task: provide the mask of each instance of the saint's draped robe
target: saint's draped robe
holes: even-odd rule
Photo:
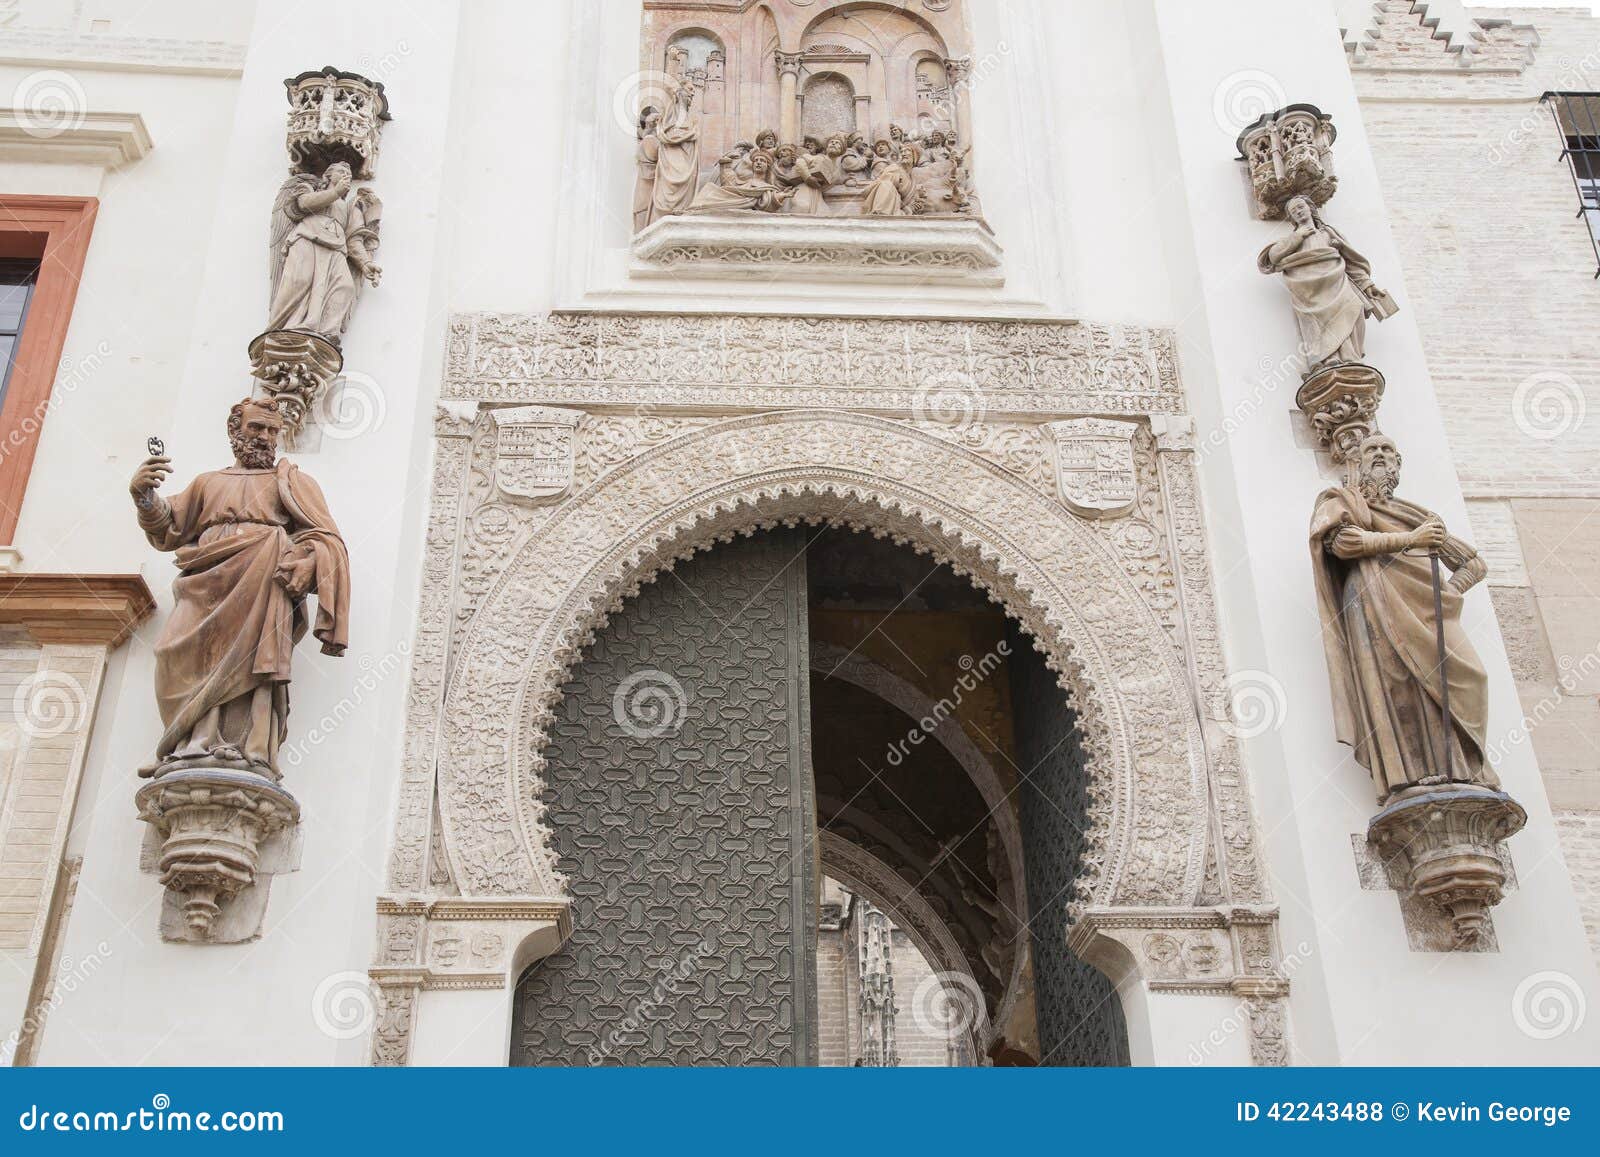
[[[1372,773],[1380,802],[1408,786],[1445,781],[1446,766],[1431,562],[1426,552],[1374,553],[1361,534],[1405,535],[1431,517],[1427,510],[1397,499],[1369,503],[1359,491],[1335,487],[1320,496],[1311,524],[1310,541],[1338,739],[1354,748],[1357,760]],[[1449,780],[1497,787],[1499,782],[1486,763],[1487,675],[1461,624],[1462,595],[1445,582],[1442,593],[1451,719]],[[1450,536],[1441,551],[1441,560],[1468,586],[1482,578],[1487,568],[1469,545]]]
[[[280,566],[295,559],[312,558],[317,609],[314,632],[326,654],[342,654],[348,642],[349,566],[347,550],[316,482],[285,460],[270,469],[233,468],[202,474],[172,499],[138,511],[140,524],[155,549],[173,552],[181,575],[174,583],[175,607],[156,645],[156,690],[164,731],[157,749],[158,763],[145,774],[177,761],[240,767],[277,778],[277,750],[285,735],[292,649],[309,627],[305,600],[291,598],[277,578]]]
[[[1271,251],[1282,243],[1277,241],[1263,248],[1258,257],[1258,269],[1263,273],[1282,273],[1289,291],[1306,354],[1312,367],[1337,356],[1345,360],[1359,360],[1364,351],[1365,316],[1374,306],[1361,288],[1371,283],[1371,265],[1332,228],[1322,224],[1301,240],[1298,248],[1275,259]]]

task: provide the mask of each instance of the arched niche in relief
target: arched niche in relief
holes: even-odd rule
[[[807,79],[802,96],[802,135],[819,141],[836,132],[853,133],[858,130],[855,87],[844,76],[831,72],[816,73]]]

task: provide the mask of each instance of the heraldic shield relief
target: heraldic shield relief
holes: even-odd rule
[[[542,407],[518,407],[493,412],[497,435],[495,466],[497,488],[512,499],[534,500],[552,498],[565,492],[572,483],[574,466],[574,445],[582,412]]]
[[[1065,505],[1076,513],[1089,517],[1113,517],[1128,512],[1137,498],[1133,438],[1138,426],[1136,422],[1096,418],[1082,418],[1054,422],[1047,425],[1056,447],[1058,485],[1061,498]]]

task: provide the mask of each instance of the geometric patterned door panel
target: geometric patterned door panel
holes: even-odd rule
[[[1022,831],[1041,1066],[1124,1066],[1130,1064],[1125,1016],[1116,988],[1102,972],[1076,957],[1068,946],[1068,906],[1081,865],[1088,800],[1085,759],[1075,718],[1055,675],[1014,624],[1008,624],[1009,668],[1020,784],[1017,793]]]
[[[547,750],[547,818],[573,900],[573,934],[558,952],[532,966],[516,986],[511,1055],[512,1065],[815,1065],[815,809],[808,748],[808,662],[803,531],[779,531],[742,538],[677,565],[624,604],[578,663],[557,711]]]

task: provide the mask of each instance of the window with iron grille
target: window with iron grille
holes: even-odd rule
[[[1570,168],[1578,201],[1577,215],[1585,220],[1596,259],[1596,277],[1600,279],[1600,92],[1545,92],[1541,100],[1551,108],[1563,146],[1561,155]]]

